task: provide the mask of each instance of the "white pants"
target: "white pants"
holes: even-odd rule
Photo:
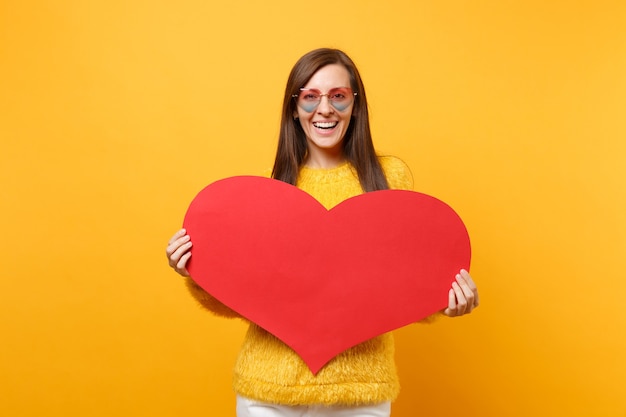
[[[325,406],[321,405],[307,406],[287,406],[264,403],[237,396],[237,400],[236,413],[237,417],[390,417],[391,406],[390,402],[385,402],[378,404],[363,406]]]

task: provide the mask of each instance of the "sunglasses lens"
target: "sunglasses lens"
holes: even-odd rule
[[[305,111],[309,113],[314,111],[318,105],[320,101],[321,97],[321,92],[317,90],[313,89],[302,89],[298,97],[298,105]]]
[[[331,103],[337,110],[342,111],[349,107],[353,100],[354,96],[351,89],[343,87],[339,88],[335,88],[330,90],[328,94],[329,99]]]

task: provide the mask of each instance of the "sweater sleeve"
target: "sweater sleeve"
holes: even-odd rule
[[[191,294],[198,302],[201,306],[207,309],[216,315],[227,318],[242,318],[242,316],[219,301],[203,289],[191,278],[186,278],[186,285]]]

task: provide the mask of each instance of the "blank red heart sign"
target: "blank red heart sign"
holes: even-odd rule
[[[430,196],[412,191],[388,190],[372,192],[351,198],[328,210],[308,194],[289,184],[268,178],[241,176],[220,180],[204,188],[193,200],[185,216],[184,225],[193,243],[192,254],[188,267],[191,276],[202,288],[235,311],[273,334],[297,352],[314,374],[336,355],[366,340],[422,319],[446,307],[450,288],[456,274],[463,268],[468,269],[470,260],[469,236],[461,219],[448,205]]]

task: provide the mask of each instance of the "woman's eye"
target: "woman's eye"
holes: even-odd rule
[[[312,93],[307,93],[302,96],[302,99],[308,101],[316,101],[318,98],[318,96]]]

